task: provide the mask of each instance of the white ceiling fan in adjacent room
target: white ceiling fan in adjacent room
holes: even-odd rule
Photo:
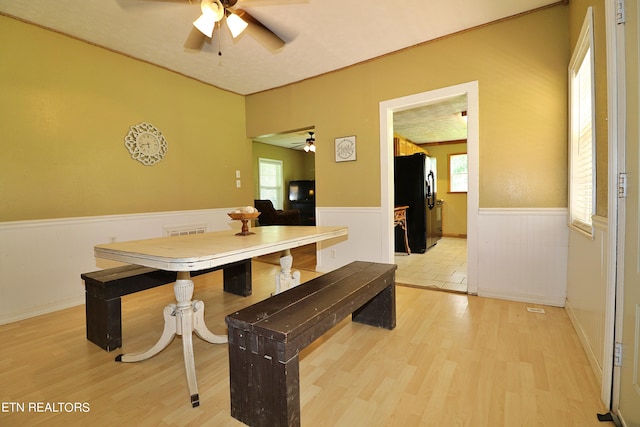
[[[315,153],[316,149],[315,143],[314,132],[309,132],[310,137],[306,139],[305,145],[303,149],[304,149],[305,152],[311,152]]]
[[[316,149],[315,143],[314,132],[310,131],[308,132],[309,136],[305,141],[304,143],[298,143],[294,144],[293,149],[300,149],[300,146],[306,152],[310,152],[315,153]]]

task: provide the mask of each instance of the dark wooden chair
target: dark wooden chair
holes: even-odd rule
[[[269,200],[254,200],[254,207],[261,213],[258,219],[259,226],[272,225],[301,225],[301,217],[299,209],[293,209],[284,211],[275,209],[271,201]]]

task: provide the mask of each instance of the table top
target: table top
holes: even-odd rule
[[[264,226],[250,229],[256,234],[237,236],[235,229],[226,231],[118,242],[96,245],[93,250],[96,257],[171,271],[193,271],[220,266],[226,264],[301,246],[325,240],[348,235],[348,227],[306,226]]]

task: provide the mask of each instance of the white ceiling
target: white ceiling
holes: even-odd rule
[[[393,1],[335,0],[239,0],[236,7],[244,9],[287,42],[283,49],[273,52],[247,32],[234,40],[224,26],[199,52],[183,47],[192,30],[192,23],[200,14],[199,0],[159,0],[0,0],[0,13],[18,18],[177,72],[223,89],[244,95],[271,89],[319,75],[446,35],[558,2],[554,0],[397,0]]]
[[[314,138],[316,137],[314,127],[309,129],[304,129],[281,133],[277,134],[265,135],[255,138],[253,141],[260,142],[292,149],[303,150],[307,139],[310,138],[309,132],[314,132]]]
[[[417,144],[463,140],[467,139],[467,122],[466,118],[467,104],[467,95],[460,95],[437,103],[402,111],[395,112],[393,116],[393,126],[394,132]],[[465,116],[461,115],[464,111]]]

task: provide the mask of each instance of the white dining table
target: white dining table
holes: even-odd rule
[[[216,335],[209,331],[204,322],[204,301],[192,300],[194,287],[190,272],[219,266],[277,252],[284,252],[281,261],[281,270],[276,280],[276,293],[281,292],[299,283],[299,273],[291,272],[292,258],[289,251],[294,248],[331,239],[340,238],[348,235],[348,227],[332,226],[269,226],[253,228],[249,235],[237,235],[235,230],[99,244],[94,247],[95,257],[170,271],[179,272],[174,287],[176,302],[169,304],[163,309],[164,327],[161,337],[156,344],[144,352],[118,355],[115,361],[126,362],[138,362],[152,357],[168,346],[176,335],[182,335],[184,360],[192,407],[200,406],[196,379],[192,337],[193,331],[205,341],[216,344],[227,343],[227,336]]]

